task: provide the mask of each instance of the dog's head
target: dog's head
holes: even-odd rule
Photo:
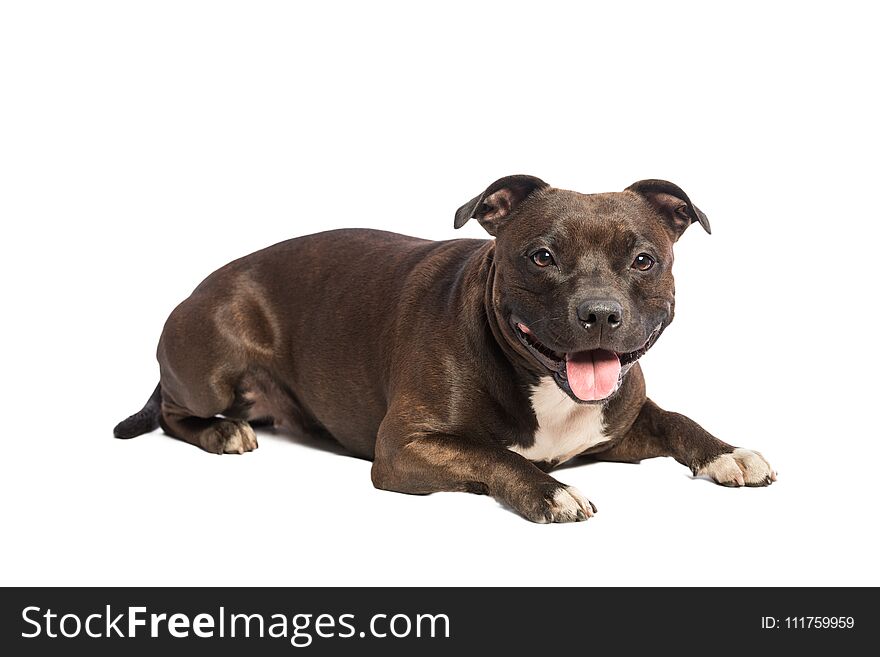
[[[677,185],[661,180],[641,180],[620,193],[586,194],[553,188],[538,178],[517,174],[500,179],[455,212],[456,229],[473,217],[496,239],[492,306],[504,339],[537,375],[550,375],[565,392],[578,402],[601,402],[615,393],[628,370],[653,344],[674,316],[673,245],[691,223],[697,222],[710,233],[709,220]]]

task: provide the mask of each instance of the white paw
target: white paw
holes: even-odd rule
[[[200,445],[207,451],[217,454],[231,453],[240,454],[255,450],[258,446],[256,436],[251,426],[245,421],[220,420],[204,431],[199,438]]]
[[[229,436],[224,445],[224,453],[231,453],[242,454],[246,452],[252,451],[257,448],[257,439],[254,431],[249,424],[243,422],[238,425],[237,430]]]
[[[554,494],[544,521],[549,523],[581,521],[593,516],[596,512],[596,508],[585,496],[572,486],[564,486],[557,490]]]
[[[749,486],[755,487],[766,486],[777,480],[777,474],[762,455],[758,452],[737,447],[732,453],[722,455],[696,471],[697,476],[707,477],[722,485],[734,487]]]

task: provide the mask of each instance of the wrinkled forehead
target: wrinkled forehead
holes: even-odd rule
[[[565,190],[551,189],[530,198],[522,208],[521,235],[524,239],[546,238],[556,244],[577,246],[583,248],[594,247],[624,251],[633,247],[634,243],[645,240],[660,243],[665,235],[661,225],[650,206],[636,194],[624,193],[584,194]]]

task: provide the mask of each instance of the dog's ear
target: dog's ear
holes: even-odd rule
[[[699,222],[706,232],[711,234],[711,228],[707,216],[692,203],[686,193],[676,185],[668,181],[651,179],[639,181],[629,186],[626,191],[631,191],[641,196],[662,215],[676,240],[680,237],[688,226],[694,222]]]
[[[476,218],[486,231],[491,235],[495,235],[499,226],[507,216],[531,194],[538,189],[549,187],[547,183],[536,177],[525,175],[512,175],[500,179],[491,184],[483,193],[461,206],[456,212],[454,226],[457,229],[463,226],[469,219]]]

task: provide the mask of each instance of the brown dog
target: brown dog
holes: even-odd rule
[[[264,421],[334,438],[354,454],[373,460],[372,480],[378,488],[409,493],[460,491],[489,494],[533,522],[586,520],[596,509],[581,493],[546,474],[552,467],[580,455],[619,462],[670,455],[693,471],[728,486],[764,486],[775,480],[775,473],[759,453],[729,446],[683,416],[662,410],[647,398],[638,360],[674,319],[673,244],[693,221],[709,231],[708,219],[679,187],[661,180],[640,181],[620,193],[587,195],[553,188],[535,177],[519,175],[502,178],[455,212],[456,229],[473,217],[496,239],[433,242],[380,231],[338,230],[286,241],[232,262],[209,276],[169,317],[159,343],[160,384],[143,410],[116,426],[115,436],[126,439],[161,426],[167,433],[214,453],[242,453],[258,447],[251,422]]]

